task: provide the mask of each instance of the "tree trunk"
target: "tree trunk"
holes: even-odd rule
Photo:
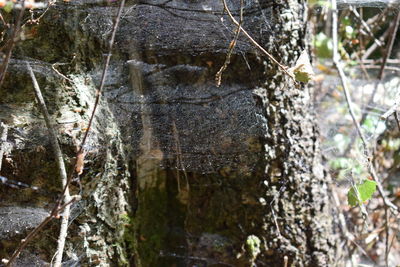
[[[225,60],[227,49],[236,29],[227,16],[220,1],[171,1],[145,0],[138,3],[128,2],[118,31],[106,87],[88,147],[88,163],[81,179],[83,200],[72,208],[76,215],[71,223],[65,260],[79,260],[83,265],[98,266],[123,265],[148,266],[286,266],[320,266],[331,266],[337,259],[336,250],[338,238],[333,207],[329,198],[329,180],[324,174],[320,162],[318,136],[312,111],[312,89],[303,84],[297,87],[272,61],[257,51],[242,34],[231,57],[231,63],[223,74],[221,87],[215,86],[215,75]],[[34,66],[60,131],[66,156],[73,157],[74,139],[83,136],[75,127],[84,127],[94,102],[94,88],[98,86],[103,59],[117,6],[78,1],[58,3],[48,11],[37,26],[29,26],[35,37],[19,44],[15,54],[17,58],[30,57],[41,61]],[[260,1],[245,1],[243,27],[282,64],[292,67],[303,49],[309,50],[306,5],[303,1]],[[39,116],[32,104],[30,80],[20,61],[14,60],[4,87],[12,97],[0,99],[2,105],[11,104],[16,98],[20,108],[16,114],[22,117],[27,108]],[[51,178],[52,164],[43,165],[36,161],[30,168],[42,174],[28,176],[27,183],[47,183]],[[28,138],[23,142],[29,151],[35,151],[39,145],[48,148],[44,129],[33,126],[41,120],[28,118],[26,125],[32,133],[42,133],[36,144],[30,144]],[[3,165],[2,175],[21,180],[23,175],[12,175],[16,167],[6,161]],[[2,108],[2,113],[11,128],[19,128],[11,113]],[[23,162],[15,156],[24,152],[15,145],[9,154],[14,162]],[[240,9],[239,1],[227,1],[237,19]],[[51,63],[68,63],[58,67],[68,81],[51,69]],[[8,200],[7,205],[19,206],[26,199]],[[51,159],[51,151],[42,151],[38,154]],[[17,82],[13,79],[18,72],[24,78]],[[37,245],[30,248],[31,253],[37,249]],[[48,262],[53,254],[48,253]]]

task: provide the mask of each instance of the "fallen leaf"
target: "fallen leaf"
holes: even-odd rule
[[[81,175],[83,173],[84,163],[84,159],[86,155],[86,153],[82,151],[77,154],[76,165],[76,166],[75,170],[78,175]]]

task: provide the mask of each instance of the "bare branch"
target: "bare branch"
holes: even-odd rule
[[[23,239],[21,241],[19,246],[14,252],[10,259],[8,260],[2,259],[6,263],[6,267],[11,267],[16,259],[23,250],[28,244],[52,219],[57,218],[59,213],[63,211],[66,207],[68,207],[73,203],[80,200],[82,198],[79,196],[74,196],[70,199],[71,200],[60,207],[56,209],[54,213],[52,211],[48,217],[47,217],[33,230]]]
[[[392,51],[395,38],[399,26],[400,20],[400,12],[398,12],[395,20],[393,23],[392,27],[390,28],[389,37],[389,38],[386,49],[385,48],[385,53],[383,57],[383,60],[380,71],[378,75],[378,79],[381,80],[382,80],[384,74],[384,70],[388,59],[389,58]]]
[[[90,118],[89,123],[87,128],[83,139],[81,143],[79,152],[77,153],[82,153],[83,151],[83,147],[86,141],[88,134],[90,131],[91,127],[100,99],[101,95],[105,82],[109,65],[112,54],[112,50],[114,43],[116,32],[117,31],[120,20],[122,13],[123,8],[125,4],[125,0],[122,0],[120,4],[115,22],[112,31],[111,37],[109,43],[109,48],[108,53],[101,77],[101,80],[99,88],[96,92],[96,97],[93,110]]]
[[[20,12],[19,13],[16,24],[15,24],[9,42],[8,40],[8,44],[5,59],[4,57],[2,65],[0,68],[0,89],[2,85],[3,84],[8,67],[10,59],[11,59],[12,51],[18,39],[18,36],[17,36],[20,31],[21,25],[22,20],[25,9],[25,0],[23,0],[22,3],[22,7]]]
[[[240,16],[239,25],[236,30],[235,35],[230,44],[228,50],[225,60],[224,64],[223,65],[217,73],[215,78],[216,80],[217,87],[221,86],[222,74],[226,69],[230,62],[231,55],[236,45],[240,32],[240,28],[243,22],[243,0],[240,0]]]
[[[84,166],[77,166],[83,163],[84,159],[83,157],[85,152],[84,147],[93,122],[94,118],[100,99],[101,95],[105,82],[108,68],[112,54],[112,50],[115,38],[116,31],[117,31],[120,20],[125,3],[125,0],[121,0],[116,19],[114,23],[113,29],[109,43],[109,49],[105,64],[103,70],[100,84],[99,88],[96,92],[96,97],[93,110],[84,136],[77,153],[77,157],[74,163],[74,167],[69,177],[68,178],[66,186],[64,187],[63,194],[64,194],[68,186],[71,182],[75,173],[75,170],[80,170]],[[61,204],[62,198],[57,201],[55,208]]]
[[[70,197],[69,190],[67,184],[67,175],[61,149],[58,142],[56,133],[52,125],[50,117],[44,100],[39,86],[33,71],[28,61],[27,63],[27,67],[31,77],[33,83],[35,95],[38,102],[46,123],[49,133],[51,144],[54,152],[60,175],[62,184],[63,187],[67,186],[63,196],[64,196],[64,202],[67,203],[70,201]],[[54,266],[58,267],[61,266],[63,250],[64,250],[65,240],[67,235],[68,223],[70,212],[69,206],[66,206],[62,217],[61,224],[60,232],[58,240],[57,254]]]
[[[400,102],[400,94],[396,99],[394,104],[382,115],[381,114],[381,119],[384,120],[385,120],[393,114],[394,114],[399,106]]]
[[[268,52],[251,37],[243,28],[238,21],[234,18],[227,5],[226,0],[222,0],[223,2],[224,8],[232,22],[237,26],[250,41],[250,42],[260,50],[272,61],[276,64],[277,64],[280,69],[286,74],[297,84],[297,82],[295,79],[294,75],[287,70],[288,68],[280,63]]]
[[[381,41],[375,38],[375,37],[370,27],[362,18],[358,12],[353,6],[349,6],[350,11],[355,15],[360,22],[361,24],[373,40],[376,45],[380,47],[382,47],[383,46]]]
[[[3,156],[5,151],[5,147],[7,139],[8,131],[8,126],[5,124],[1,122],[0,123],[0,131],[1,129],[0,136],[0,170],[1,172],[2,162]]]

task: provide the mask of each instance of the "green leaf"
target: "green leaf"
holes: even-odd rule
[[[12,1],[7,1],[4,7],[3,6],[4,11],[6,11],[8,13],[12,11],[14,5]]]
[[[314,39],[314,46],[316,49],[316,53],[319,58],[330,58],[332,57],[332,53],[333,47],[332,39],[326,36],[324,33],[321,32],[315,36]]]
[[[336,169],[334,170],[345,169],[351,168],[354,165],[351,159],[343,157],[339,157],[339,158],[334,159],[329,162],[331,168]]]
[[[366,179],[362,183],[355,186],[350,189],[348,193],[348,201],[349,205],[353,206],[360,205],[365,201],[369,200],[375,192],[377,183],[374,181]]]
[[[288,71],[294,74],[296,80],[302,82],[307,83],[314,78],[314,74],[310,61],[308,54],[306,50],[303,50],[298,58],[294,67],[288,69]]]
[[[261,251],[261,241],[258,237],[254,235],[251,235],[247,237],[246,243],[248,251],[254,260],[257,256]]]

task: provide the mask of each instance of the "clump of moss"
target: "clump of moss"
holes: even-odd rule
[[[256,236],[255,235],[251,235],[247,237],[246,242],[246,250],[250,256],[251,257],[251,261],[254,261],[261,252],[261,243],[260,239]]]

